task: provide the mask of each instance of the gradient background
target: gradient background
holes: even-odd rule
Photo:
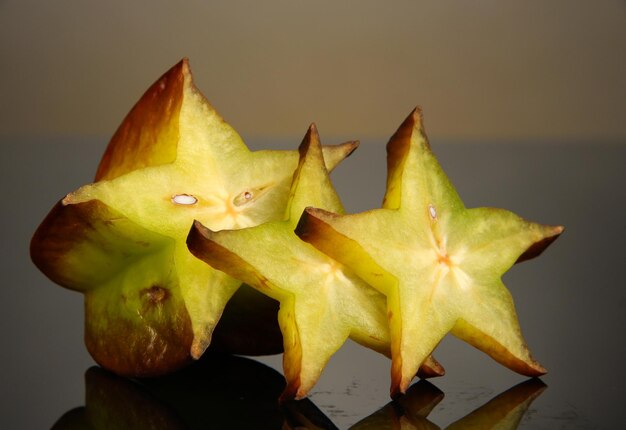
[[[528,138],[619,139],[626,138],[626,53],[626,3],[622,0],[443,1],[313,1],[291,0],[209,2],[203,0],[114,2],[0,0],[0,95],[0,134],[109,136],[148,84],[184,56],[190,57],[198,85],[244,137],[299,137],[310,122],[315,121],[326,136],[388,137],[388,132],[416,103],[425,107],[431,136],[441,138],[519,140]]]
[[[92,363],[82,344],[82,297],[52,285],[28,260],[28,240],[53,204],[66,193],[91,180],[109,137],[145,88],[183,56],[189,56],[198,87],[253,148],[296,148],[309,123],[315,120],[325,143],[360,138],[363,146],[332,176],[349,212],[378,207],[384,191],[384,142],[416,104],[423,106],[432,147],[468,206],[501,206],[540,222],[566,225],[566,233],[540,259],[515,267],[504,279],[514,295],[523,331],[535,355],[551,372],[543,379],[550,387],[535,403],[527,428],[611,428],[624,421],[626,295],[623,278],[626,200],[626,1],[396,1],[231,1],[222,3],[157,1],[113,2],[0,0],[0,182],[1,202],[0,333],[0,416],[6,428],[49,428],[65,411],[84,403],[83,373]],[[334,357],[311,398],[341,429],[370,414],[387,401],[389,362],[350,344]],[[523,380],[459,341],[445,339],[436,355],[448,369],[447,377],[433,382],[446,393],[446,407],[435,412],[433,421],[440,425],[462,416],[501,391]],[[264,360],[280,369],[279,356]]]

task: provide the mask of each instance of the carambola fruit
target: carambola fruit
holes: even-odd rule
[[[215,232],[196,221],[189,234],[188,245],[192,253],[215,268],[246,283],[280,302],[279,321],[284,343],[283,367],[287,383],[282,399],[304,397],[315,384],[328,360],[348,338],[389,356],[389,337],[384,296],[372,288],[339,263],[298,238],[293,231],[305,207],[313,205],[336,211],[344,211],[328,176],[316,128],[312,124],[300,147],[300,163],[294,175],[285,220],[266,223],[255,227]],[[436,362],[429,360],[422,369],[425,376],[434,376],[443,372]]]
[[[560,235],[564,228],[533,223],[500,208],[466,208],[430,150],[419,109],[412,112],[389,141],[387,189],[382,208],[346,216],[327,173],[357,147],[355,142],[322,148],[315,127],[311,127],[298,151],[251,151],[194,86],[187,61],[183,60],[152,85],[130,112],[113,137],[101,161],[94,182],[71,193],[58,202],[35,233],[31,243],[31,259],[54,282],[85,294],[85,338],[88,350],[101,366],[128,377],[165,374],[200,356],[209,345],[234,353],[267,354],[285,350],[284,367],[287,384],[282,400],[304,397],[315,383],[329,358],[349,338],[392,357],[391,396],[405,392],[414,376],[435,376],[444,372],[430,354],[449,331],[518,373],[539,376],[546,370],[533,359],[522,336],[511,296],[500,278],[514,263],[535,257]]]
[[[391,395],[405,392],[419,367],[448,332],[480,349],[502,364],[519,373],[530,376],[542,375],[546,371],[531,355],[522,337],[511,295],[501,281],[502,275],[516,262],[536,256],[561,234],[563,227],[542,225],[527,221],[508,211],[491,208],[466,208],[433,155],[424,131],[421,111],[416,108],[401,125],[387,145],[388,161],[387,189],[382,208],[357,214],[341,215],[318,208],[307,208],[296,231],[301,238],[353,270],[360,277],[386,296],[391,340],[392,369]]]
[[[227,302],[239,287],[240,282],[210,267],[189,254],[185,241],[194,218],[215,230],[247,227],[282,218],[288,197],[290,182],[298,161],[298,151],[250,151],[238,135],[218,114],[194,85],[187,60],[182,60],[151,86],[129,113],[113,137],[99,165],[94,183],[81,187],[58,202],[37,230],[31,242],[31,256],[35,264],[54,282],[85,294],[85,339],[88,350],[100,365],[119,374],[131,376],[146,376],[166,373],[201,355],[210,343],[213,331]],[[228,333],[216,338],[227,341],[220,347],[234,353],[259,354],[276,353],[282,351],[282,340],[275,321],[277,309],[275,302],[247,288],[228,309],[235,317],[226,318]],[[353,150],[352,143],[324,148],[328,167],[332,168]],[[235,319],[252,322],[248,324],[227,324]]]

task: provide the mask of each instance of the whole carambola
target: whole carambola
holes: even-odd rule
[[[58,202],[39,227],[31,241],[31,257],[40,270],[56,283],[85,294],[85,339],[88,350],[100,365],[119,374],[131,376],[146,376],[166,373],[201,355],[214,338],[215,348],[243,354],[276,353],[282,351],[282,340],[276,321],[277,303],[249,288],[238,291],[240,282],[210,267],[189,254],[185,242],[190,227],[195,219],[216,230],[247,227],[282,218],[288,197],[290,182],[298,163],[298,151],[250,151],[238,135],[218,114],[194,85],[187,60],[182,60],[151,86],[129,113],[111,140],[98,168],[94,183],[81,187]],[[352,144],[324,147],[325,159],[331,169],[354,149]],[[231,296],[221,327],[213,332]]]

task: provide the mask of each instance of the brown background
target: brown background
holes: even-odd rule
[[[619,140],[626,138],[626,4],[621,0],[574,1],[560,0],[501,1],[497,0],[467,1],[282,0],[213,2],[202,0],[113,2],[0,0],[0,135],[11,136],[110,136],[130,107],[149,84],[183,56],[189,57],[199,86],[228,121],[246,137],[300,137],[310,122],[316,121],[323,137],[386,138],[416,103],[424,106],[431,138],[507,141],[535,138]]]

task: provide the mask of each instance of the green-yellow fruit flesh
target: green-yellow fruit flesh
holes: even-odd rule
[[[504,365],[520,373],[531,376],[541,375],[546,372],[531,356],[522,337],[511,297],[499,278],[521,257],[537,255],[562,232],[562,227],[546,226],[529,222],[507,211],[487,208],[466,209],[431,152],[421,123],[421,112],[415,110],[388,143],[388,183],[383,208],[352,215],[337,215],[322,209],[307,208],[296,230],[300,237],[349,267],[359,276],[386,295],[391,331],[392,365],[392,394],[405,391],[420,365],[449,331],[482,350]]]
[[[54,207],[35,234],[31,243],[31,254],[34,262],[50,279],[68,288],[83,292],[86,296],[86,342],[96,361],[115,372],[128,375],[160,374],[178,367],[190,357],[198,358],[210,343],[213,331],[228,301],[241,285],[239,281],[211,268],[191,255],[185,243],[190,224],[197,218],[213,229],[235,229],[283,219],[289,194],[289,186],[299,158],[297,151],[249,151],[238,135],[217,113],[194,85],[187,61],[183,60],[152,85],[128,115],[113,137],[99,166],[95,182],[70,193]],[[246,344],[241,352],[263,354],[281,352],[282,343],[277,335],[276,310],[269,299],[262,298],[264,304],[241,315],[256,332],[245,334],[256,337],[258,349]],[[354,143],[324,147],[328,165],[331,169],[354,149]],[[240,309],[231,306],[230,312],[240,315]],[[153,348],[153,356],[146,348]]]
[[[315,205],[342,212],[342,207],[329,179],[324,163],[317,132],[312,125],[300,148],[301,159],[292,184],[288,219],[239,230],[215,232],[196,221],[188,239],[189,249],[198,257],[212,266],[252,286],[280,302],[279,321],[284,341],[285,356],[283,360],[287,385],[282,399],[304,397],[316,382],[330,357],[349,337],[362,344],[385,354],[389,354],[389,336],[384,296],[373,289],[340,264],[299,239],[292,230],[306,205]],[[423,373],[431,376],[441,371],[434,361]]]

